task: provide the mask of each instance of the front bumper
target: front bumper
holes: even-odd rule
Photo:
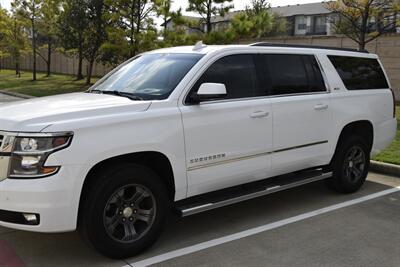
[[[83,166],[63,166],[57,174],[46,178],[36,179],[5,179],[0,182],[0,210],[22,213],[38,214],[40,217],[39,225],[32,225],[0,221],[0,225],[6,227],[15,229],[42,232],[63,232],[72,231],[76,229],[77,218],[80,194],[82,185],[78,178],[83,176],[79,173]]]

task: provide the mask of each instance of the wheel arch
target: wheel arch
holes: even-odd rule
[[[106,170],[110,166],[122,163],[133,163],[137,164],[142,165],[151,169],[160,177],[162,181],[165,185],[167,189],[170,201],[173,201],[175,196],[175,183],[174,174],[171,162],[168,157],[164,154],[160,152],[152,151],[143,151],[116,156],[103,160],[94,165],[89,171],[84,180],[81,192],[79,201],[78,218],[78,223],[79,221],[80,215],[85,198],[88,194],[87,193],[96,181],[97,174],[101,173]]]
[[[374,128],[372,122],[368,120],[357,120],[359,121],[354,121],[347,124],[343,127],[341,131],[337,140],[335,151],[335,154],[337,150],[343,139],[351,135],[356,135],[362,137],[365,141],[368,147],[369,151],[371,151],[373,145],[374,135]],[[333,155],[331,163],[335,156],[335,155]]]

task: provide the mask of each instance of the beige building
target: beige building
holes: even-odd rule
[[[291,36],[306,36],[310,35],[325,36],[333,35],[334,33],[330,22],[337,17],[336,15],[326,8],[326,3],[322,2],[318,2],[316,3],[301,4],[282,6],[272,7],[271,12],[279,15],[287,20],[288,27],[286,35]],[[211,18],[212,30],[219,31],[226,30],[230,25],[232,18],[242,11],[228,12],[225,16],[214,16]],[[193,20],[198,21],[201,31],[185,27],[187,34],[198,32],[205,31],[205,23],[203,23],[199,17],[192,17],[186,16],[186,18]],[[395,14],[391,17],[387,18],[387,20],[391,20],[400,19],[400,14]],[[172,21],[168,21],[167,28],[171,30],[175,28]],[[389,31],[395,33],[400,33],[400,27],[394,28]],[[386,21],[388,24],[390,21]]]

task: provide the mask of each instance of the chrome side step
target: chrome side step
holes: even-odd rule
[[[291,177],[286,176],[281,178],[279,177],[267,179],[255,188],[242,188],[242,190],[236,190],[230,193],[222,195],[215,194],[207,199],[206,197],[202,200],[193,201],[195,202],[176,206],[176,209],[181,216],[184,217],[210,210],[229,205],[254,198],[270,194],[284,190],[300,186],[306,184],[329,178],[332,176],[332,172],[323,173],[321,170],[303,174],[296,174]]]

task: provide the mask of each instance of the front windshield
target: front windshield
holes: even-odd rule
[[[166,99],[189,71],[200,59],[203,55],[195,54],[148,54],[137,57],[123,64],[93,86],[90,90],[92,92],[112,92],[127,93],[138,97],[145,100],[157,100]]]

